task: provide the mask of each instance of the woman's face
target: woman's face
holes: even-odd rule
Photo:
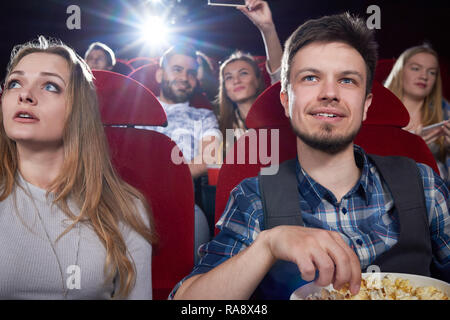
[[[69,66],[65,59],[58,55],[46,53],[31,53],[22,58],[6,79],[5,90],[2,99],[3,125],[9,138],[20,144],[41,148],[61,148],[64,128],[67,100],[67,87],[70,77]]]
[[[108,60],[106,54],[103,50],[99,49],[94,49],[87,55],[86,60],[86,62],[89,66],[91,69],[104,70],[112,70],[112,66],[108,65]]]
[[[238,60],[228,64],[223,71],[223,75],[225,86],[227,96],[235,103],[240,103],[248,101],[250,99],[254,99],[256,95],[258,87],[258,80],[254,71],[252,67],[247,61]]]
[[[422,53],[418,53],[409,58],[406,62],[403,71],[403,91],[404,95],[416,100],[421,100],[427,97],[433,89],[435,83],[438,70],[438,62],[434,55],[424,52]]]

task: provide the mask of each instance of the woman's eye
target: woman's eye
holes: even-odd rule
[[[11,80],[8,84],[7,89],[10,89],[19,88],[20,86],[19,82],[15,80]]]
[[[48,91],[55,92],[60,92],[59,87],[51,83],[47,83],[46,85],[45,83],[44,89]]]

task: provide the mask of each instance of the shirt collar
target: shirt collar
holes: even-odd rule
[[[160,97],[157,97],[158,100],[162,106],[165,110],[169,108],[190,107],[189,102],[189,101],[184,102],[180,103],[173,104],[164,102],[160,100]]]
[[[308,203],[312,210],[315,210],[323,199],[327,199],[330,203],[335,204],[337,203],[335,196],[327,189],[318,183],[304,171],[297,158],[296,166],[296,170],[298,186],[298,190],[301,195]],[[358,167],[362,169],[360,180],[355,185],[344,197],[348,197],[355,193],[360,192],[361,196],[365,199],[366,205],[369,205],[371,193],[369,186],[372,185],[373,178],[370,171],[370,165],[367,156],[362,148],[356,145],[354,145],[355,160]]]

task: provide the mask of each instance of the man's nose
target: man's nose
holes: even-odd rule
[[[340,101],[339,90],[336,82],[331,80],[326,80],[322,82],[322,84],[319,99],[323,101]]]

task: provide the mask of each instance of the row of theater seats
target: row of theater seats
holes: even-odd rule
[[[141,191],[151,204],[155,222],[155,226],[160,238],[158,244],[154,249],[152,269],[153,295],[155,299],[166,299],[170,291],[178,281],[191,271],[193,264],[194,236],[194,189],[188,166],[184,164],[174,164],[171,160],[172,149],[181,153],[173,141],[164,135],[153,131],[133,129],[133,125],[147,125],[164,126],[167,120],[165,112],[153,93],[158,94],[158,88],[153,86],[155,81],[146,77],[126,76],[118,73],[105,71],[94,71],[95,81],[99,98],[101,115],[110,147],[113,164],[123,179]],[[363,147],[367,152],[384,155],[404,155],[429,165],[437,172],[439,171],[433,156],[422,139],[401,129],[409,122],[409,115],[402,103],[388,90],[376,81],[373,86],[374,100],[355,142]],[[296,153],[295,137],[279,100],[280,83],[276,83],[264,91],[253,105],[246,120],[248,128],[255,129],[257,133],[269,129],[278,129],[279,137],[279,162],[295,157]],[[215,209],[216,222],[223,212],[230,192],[242,179],[257,175],[261,167],[266,166],[259,155],[260,135],[256,134],[257,142],[256,148],[257,160],[255,164],[250,163],[249,145],[240,141],[246,139],[249,133],[241,137],[234,147],[234,156],[245,154],[245,164],[236,164],[238,159],[226,159],[220,171],[216,190]],[[270,150],[270,138],[267,138],[266,150]]]
[[[147,125],[164,126],[167,120],[164,110],[152,92],[140,83],[128,77],[117,73],[105,71],[94,71],[95,83],[97,90],[101,115],[109,145],[113,164],[120,176],[127,182],[142,192],[151,205],[157,232],[159,236],[159,242],[154,248],[152,263],[152,275],[153,295],[154,299],[166,299],[170,291],[179,280],[192,270],[193,264],[194,240],[194,193],[192,180],[188,166],[184,164],[175,165],[171,160],[172,150],[181,152],[173,141],[166,136],[154,131],[135,129],[129,126],[138,125]]]

